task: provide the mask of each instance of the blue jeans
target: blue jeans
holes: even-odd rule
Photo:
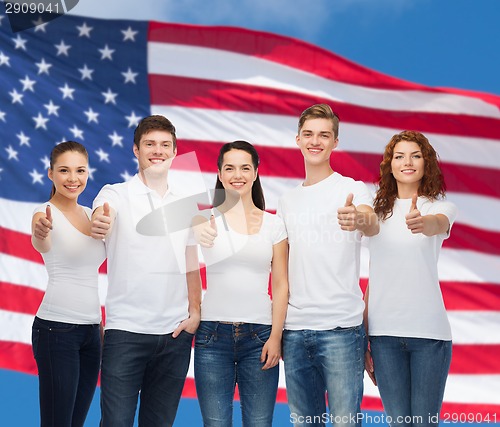
[[[384,336],[370,336],[371,351],[377,383],[389,424],[393,427],[398,426],[438,426],[439,416],[452,354],[452,342],[430,339]]]
[[[194,365],[196,389],[203,419],[204,426],[215,427],[225,427],[232,426],[233,412],[233,401],[236,382],[239,391],[243,423],[244,427],[271,427],[278,385],[279,369],[278,365],[268,370],[262,370],[263,364],[260,359],[263,346],[270,336],[271,326],[267,325],[245,323],[241,324],[227,324],[209,321],[202,321],[196,334],[195,345]]]
[[[288,401],[291,414],[290,419],[295,426],[324,426],[327,420],[336,426],[361,426],[362,418],[360,408],[363,392],[364,358],[366,343],[366,337],[363,324],[355,327],[326,330],[285,330],[283,336],[283,355],[285,370]],[[329,415],[326,411],[325,390],[328,397]]]
[[[118,330],[105,330],[101,375],[101,427],[133,427],[139,393],[140,391],[140,403],[138,420],[141,427],[157,427],[172,426],[174,421],[189,366],[193,335],[183,331],[177,338],[173,338],[172,334],[158,335],[141,334]]]
[[[99,324],[81,325],[50,321],[35,317],[32,328],[32,346],[35,359],[38,366],[40,411],[41,427],[83,427],[96,387],[99,372],[101,345]]]

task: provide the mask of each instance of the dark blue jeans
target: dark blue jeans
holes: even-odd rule
[[[101,346],[99,324],[79,325],[45,320],[35,317],[32,329],[32,343],[34,356],[38,367],[41,427],[83,427],[95,390],[98,378]]]
[[[430,339],[387,336],[371,336],[370,341],[376,379],[388,421],[391,427],[405,427],[418,426],[422,427],[437,426],[452,354],[452,342]]]
[[[243,422],[244,427],[271,427],[278,385],[279,369],[278,365],[268,370],[262,370],[263,364],[260,360],[263,346],[269,338],[271,330],[271,325],[251,324],[247,323],[235,325],[211,321],[202,321],[196,334],[195,345],[195,379],[198,398],[205,427],[227,427],[232,426],[233,414],[233,401],[236,383],[238,384]]]
[[[134,333],[120,330],[107,330],[105,334],[101,370],[101,427],[133,427],[138,399],[140,391],[140,403],[138,420],[140,427],[165,427],[173,424],[190,362],[193,335],[183,331],[177,338],[173,338],[172,334],[156,335]]]

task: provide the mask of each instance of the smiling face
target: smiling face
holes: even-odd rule
[[[220,169],[218,172],[218,176],[225,190],[234,190],[242,197],[247,195],[251,195],[253,184],[257,177],[257,171],[254,167],[252,161],[252,156],[247,151],[236,149],[232,149],[224,154],[222,164]]]
[[[176,156],[177,151],[171,133],[163,130],[153,130],[141,136],[138,146],[134,144],[133,149],[135,155],[138,160],[139,166],[139,170],[143,171],[155,165],[164,165],[166,161],[169,165],[172,159]]]
[[[338,145],[338,138],[335,137],[333,128],[333,124],[331,120],[324,118],[307,119],[302,126],[299,134],[296,138],[296,142],[301,151],[306,163],[313,165],[329,164],[330,156],[332,152]]]
[[[417,192],[424,175],[424,158],[420,147],[416,142],[403,140],[399,142],[395,145],[391,164],[391,171],[397,183],[399,189],[404,187],[406,189],[412,191]]]
[[[72,199],[76,199],[84,190],[86,186],[88,178],[88,161],[86,156],[81,153],[74,151],[67,151],[57,156],[57,157],[53,165],[48,171],[48,177],[53,182],[57,195]]]

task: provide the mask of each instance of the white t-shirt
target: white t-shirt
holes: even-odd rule
[[[98,292],[98,270],[105,258],[105,250],[103,242],[86,235],[76,229],[57,207],[48,202],[36,209],[34,213],[41,212],[45,213],[47,204],[51,206],[53,228],[50,234],[51,244],[50,250],[42,255],[48,274],[48,282],[45,294],[37,312],[38,317],[46,320],[76,324],[98,324],[101,320],[101,310]],[[89,208],[83,207],[90,221],[91,212]]]
[[[170,334],[188,315],[188,299],[184,255],[190,228],[191,213],[185,214],[181,205],[182,198],[169,190],[163,197],[148,187],[135,175],[129,182],[103,186],[94,202],[94,209],[107,202],[115,210],[116,215],[112,230],[106,239],[106,248],[108,259],[108,291],[106,299],[106,329],[116,329],[145,334]],[[179,224],[179,220],[184,220],[184,224]]]
[[[202,304],[201,319],[207,321],[218,321],[272,324],[272,305],[268,290],[271,265],[274,245],[286,239],[286,232],[282,219],[265,211],[262,224],[258,233],[250,235],[241,234],[233,230],[221,216],[216,216],[217,235],[212,248],[201,248],[206,265],[207,279],[207,288]]]
[[[442,234],[429,237],[422,234],[412,234],[406,225],[405,215],[410,211],[411,199],[396,199],[392,217],[380,222],[380,233],[369,240],[370,256],[368,320],[369,335],[378,336],[382,335],[447,340],[451,340],[451,332],[442,297],[439,284],[437,263],[442,244],[449,234]],[[451,228],[457,214],[457,209],[452,203],[445,201],[431,201],[424,197],[418,197],[417,206],[422,216],[430,214],[444,214],[449,220]]]
[[[361,324],[364,307],[359,281],[360,251],[361,233],[342,231],[338,223],[337,214],[338,208],[344,206],[349,192],[354,194],[353,205],[371,205],[372,198],[365,184],[343,176],[338,173],[334,173],[327,178],[313,185],[307,186],[300,185],[285,194],[279,201],[278,213],[284,219],[290,247],[289,266],[289,305],[284,329],[297,330],[307,329],[314,330],[327,330],[336,328],[357,326]]]

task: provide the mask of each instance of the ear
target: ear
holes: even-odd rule
[[[176,157],[177,153],[177,144],[173,150],[173,154],[172,158]]]
[[[339,141],[338,137],[336,138],[335,138],[333,146],[333,150],[335,150],[337,148]]]
[[[295,138],[296,144],[298,147],[299,145],[300,137],[299,133],[298,136],[297,134]]]
[[[47,175],[50,180],[53,181],[53,172],[51,168],[48,168],[47,171]]]
[[[133,152],[136,158],[139,158],[139,150],[138,146],[134,143],[133,148]]]
[[[254,177],[253,181],[255,182],[257,178],[258,174],[258,167],[255,171]]]

